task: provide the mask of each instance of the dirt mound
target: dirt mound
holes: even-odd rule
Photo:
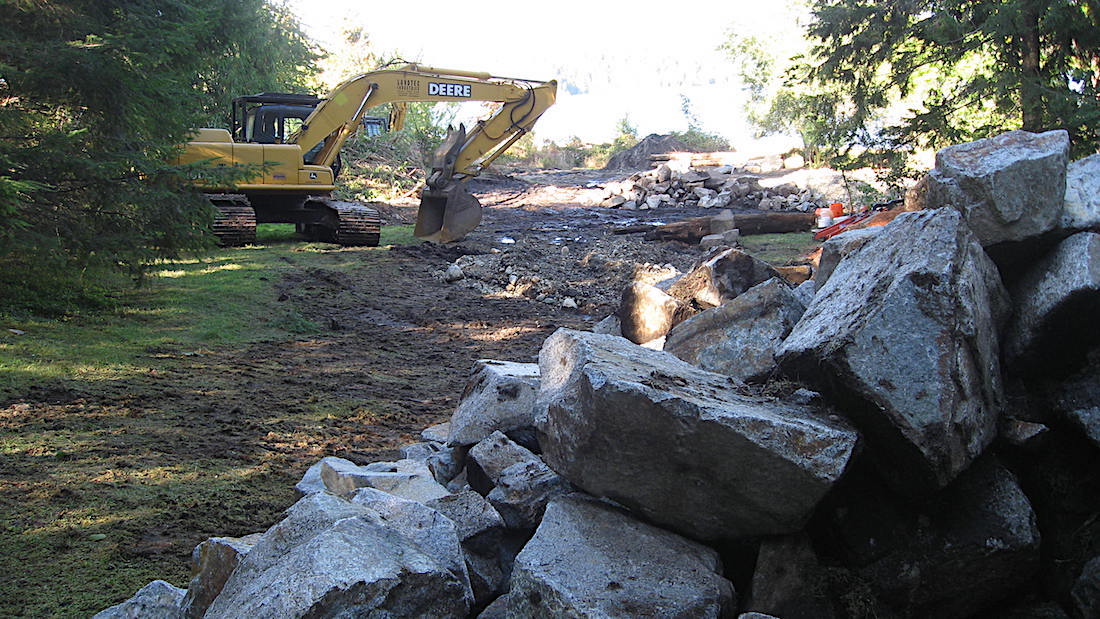
[[[693,152],[697,151],[672,135],[663,135],[651,134],[643,139],[630,149],[617,153],[610,158],[603,170],[641,170],[650,168],[650,155],[659,153],[680,152]]]

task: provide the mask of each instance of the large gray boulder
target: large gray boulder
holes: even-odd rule
[[[1100,313],[1100,233],[1080,232],[1064,240],[1048,255],[1031,267],[1011,290],[1016,309],[1013,320],[1006,332],[1004,352],[1007,360],[1029,371],[1050,374],[1070,369],[1083,362],[1086,352],[1100,341],[1100,327],[1096,324]]]
[[[698,311],[720,306],[733,299],[754,286],[774,278],[783,278],[776,270],[766,263],[740,250],[731,248],[718,251],[699,262],[691,271],[678,279],[668,289],[669,294],[683,304],[691,307]]]
[[[387,528],[398,532],[417,547],[442,565],[467,587],[467,596],[472,603],[472,594],[469,590],[469,579],[459,531],[455,522],[438,511],[418,502],[406,499],[372,488],[361,488],[350,497],[350,502],[370,508]]]
[[[880,602],[908,617],[966,618],[1028,587],[1038,568],[1040,536],[1035,512],[1013,474],[991,456],[981,458],[944,490],[927,500],[911,503],[888,498],[890,494],[868,479],[866,484],[850,484],[832,496],[821,511],[825,525],[820,533],[823,544],[835,548],[838,555],[830,561],[846,565]]]
[[[180,606],[187,591],[176,587],[162,580],[155,580],[144,586],[131,598],[119,604],[106,609],[94,615],[92,619],[177,619],[181,617]]]
[[[1061,228],[1066,188],[1066,173],[1069,160],[1069,139],[1067,131],[1059,130],[1036,134],[1017,130],[974,142],[946,147],[936,154],[936,166],[929,174],[925,208],[951,206],[960,211],[983,247],[1034,239]]]
[[[731,301],[693,316],[673,328],[666,339],[664,350],[702,369],[732,376],[741,380],[758,380],[768,377],[776,367],[775,352],[805,311],[804,306],[789,286],[777,277],[755,286]]]
[[[464,617],[469,610],[469,586],[446,565],[387,522],[374,510],[326,493],[315,493],[302,499],[288,510],[286,519],[268,529],[230,577],[205,616],[209,618],[324,616],[328,617],[399,616]]]
[[[258,541],[262,534],[257,533],[238,538],[230,537],[220,537],[210,538],[196,546],[192,554],[192,577],[181,607],[181,616],[191,619],[201,618],[209,606],[221,591],[225,583],[244,557]]]
[[[718,617],[735,608],[733,587],[721,574],[721,562],[715,551],[674,534],[640,522],[614,507],[581,495],[570,495],[552,500],[535,535],[518,556],[512,574],[507,614],[514,617],[561,617],[594,618],[641,616],[658,617]]]
[[[512,430],[533,426],[534,408],[539,382],[538,366],[534,363],[521,363],[493,360],[477,360],[474,365],[460,402],[451,419],[451,431],[448,442],[457,445],[473,445],[497,430],[507,433]]]
[[[817,268],[813,278],[816,283],[816,289],[821,289],[839,264],[846,256],[856,251],[878,236],[884,230],[882,226],[864,228],[846,231],[829,239],[823,244]]]
[[[838,420],[830,420],[814,408],[746,395],[744,385],[729,377],[701,370],[666,353],[634,346],[621,338],[561,329],[546,340],[539,357],[543,377],[538,425],[546,462],[566,479],[593,495],[610,498],[654,522],[694,538],[709,540],[791,532],[801,527],[820,498],[843,473],[857,441],[857,434]]]
[[[901,214],[876,238],[840,264],[778,352],[783,371],[815,386],[838,402],[865,435],[870,454],[885,477],[902,491],[924,493],[943,487],[970,464],[994,439],[1003,400],[998,331],[1008,315],[1008,300],[997,270],[955,209],[940,209]]]
[[[1063,228],[1070,230],[1094,229],[1100,225],[1100,153],[1081,159],[1070,164],[1067,171],[1066,190],[1062,223]]]

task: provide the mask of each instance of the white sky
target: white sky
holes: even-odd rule
[[[558,101],[535,126],[535,137],[563,142],[575,135],[586,141],[599,142],[614,138],[615,123],[627,114],[641,135],[687,129],[687,120],[681,110],[681,94],[688,97],[702,128],[726,135],[738,146],[750,132],[743,119],[742,95],[733,78],[733,66],[718,49],[730,25],[768,30],[768,22],[783,15],[784,0],[733,0],[693,3],[631,1],[565,0],[526,3],[491,0],[464,3],[423,0],[404,3],[376,3],[365,0],[289,0],[289,5],[299,16],[309,34],[323,45],[349,25],[363,25],[378,53],[394,52],[404,59],[447,68],[490,72],[496,75],[543,80],[592,72],[592,86],[588,94],[572,95],[559,88]],[[695,75],[678,80],[669,76],[680,66],[696,68]],[[665,84],[657,83],[655,73],[659,68]]]

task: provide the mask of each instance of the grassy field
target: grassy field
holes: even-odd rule
[[[812,234],[808,232],[794,233],[752,235],[740,237],[740,242],[746,251],[754,256],[771,264],[779,266],[790,264],[803,263],[806,256],[821,245],[820,241],[814,240]]]
[[[314,265],[330,270],[358,268],[382,250],[317,245],[294,240],[285,226],[264,226],[258,246],[222,250],[203,258],[165,263],[146,286],[125,293],[117,310],[53,321],[0,317],[0,534],[0,616],[89,616],[157,577],[186,587],[189,566],[177,556],[180,546],[200,542],[179,532],[208,531],[212,534],[243,534],[275,521],[280,511],[294,501],[292,482],[287,483],[286,460],[273,453],[243,457],[227,448],[224,457],[196,459],[195,454],[218,453],[208,445],[196,452],[194,443],[232,437],[235,427],[188,429],[187,412],[141,401],[143,397],[169,389],[198,393],[221,388],[218,377],[157,379],[173,371],[172,362],[254,342],[295,339],[318,328],[286,304],[271,304],[280,277],[292,262],[300,269]],[[295,413],[273,411],[269,424],[319,424],[333,413],[324,399]],[[410,227],[383,228],[383,244],[410,242]]]

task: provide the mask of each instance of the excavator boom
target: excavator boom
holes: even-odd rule
[[[400,124],[406,103],[417,101],[445,102],[484,101],[501,103],[493,115],[480,121],[470,130],[452,129],[441,147],[436,151],[424,190],[414,233],[417,237],[438,242],[448,242],[462,238],[481,221],[481,206],[466,190],[464,181],[478,174],[510,146],[528,132],[539,118],[556,100],[556,82],[539,82],[495,77],[489,74],[407,64],[359,75],[341,84],[315,110],[292,141],[298,143],[304,152],[319,148],[313,164],[331,165],[344,142],[356,131],[366,110],[382,104],[393,104],[395,113],[390,116]]]

